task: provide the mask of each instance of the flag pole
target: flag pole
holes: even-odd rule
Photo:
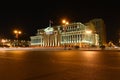
[[[49,27],[51,27],[51,26],[53,22],[54,21],[49,20]]]
[[[49,27],[51,27],[51,20],[49,20]]]

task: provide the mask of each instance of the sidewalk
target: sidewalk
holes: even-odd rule
[[[12,48],[0,48],[0,50],[40,50],[44,51],[45,50],[120,50],[120,46],[119,48],[107,48],[103,49],[99,48],[72,48],[66,47],[68,48],[60,47],[16,47],[18,48],[14,47],[10,47]]]

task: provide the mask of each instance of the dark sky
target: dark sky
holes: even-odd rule
[[[14,2],[14,4],[9,4],[7,7],[1,6],[5,8],[1,10],[0,15],[0,37],[10,38],[14,38],[15,36],[15,34],[13,34],[13,30],[17,28],[21,30],[22,30],[23,34],[20,35],[20,38],[23,39],[27,39],[30,37],[28,36],[36,35],[37,29],[47,27],[49,24],[49,20],[53,20],[53,24],[51,25],[60,25],[63,18],[67,18],[69,21],[70,22],[76,22],[78,21],[83,23],[87,22],[92,19],[97,18],[101,18],[104,20],[106,27],[107,36],[107,40],[118,40],[118,33],[120,33],[120,8],[119,3],[118,3],[115,1],[116,0],[107,2],[95,0],[71,0],[73,1],[67,0],[69,1],[63,0],[48,0],[50,1],[44,0],[45,1],[33,2]]]

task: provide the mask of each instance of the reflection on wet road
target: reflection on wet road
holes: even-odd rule
[[[4,51],[0,51],[0,79],[3,80],[119,80],[120,78],[119,73],[120,75],[120,51],[112,51],[107,50],[101,51],[89,51],[71,50],[59,50],[55,51],[49,50],[36,51],[28,50],[6,50],[8,51],[2,50]]]

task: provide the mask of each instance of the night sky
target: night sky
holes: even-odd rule
[[[80,0],[76,1],[77,0],[71,1],[65,1],[51,0],[47,1],[45,0],[41,2],[31,2],[31,4],[28,4],[27,2],[23,4],[20,4],[12,5],[12,8],[11,6],[1,10],[0,17],[0,38],[9,38],[13,39],[15,38],[15,34],[13,32],[14,29],[19,29],[23,32],[22,33],[19,38],[22,39],[28,39],[29,41],[29,37],[32,36],[36,35],[38,29],[44,28],[49,26],[49,20],[53,20],[53,24],[51,25],[60,25],[63,18],[65,18],[70,22],[80,22],[85,23],[92,19],[97,18],[101,18],[103,19],[106,26],[107,37],[107,41],[109,41],[111,40],[116,42],[118,39],[120,31],[120,7],[118,3],[116,2],[111,1],[107,2],[95,0],[94,1],[92,0],[88,1],[84,0],[85,1]]]

